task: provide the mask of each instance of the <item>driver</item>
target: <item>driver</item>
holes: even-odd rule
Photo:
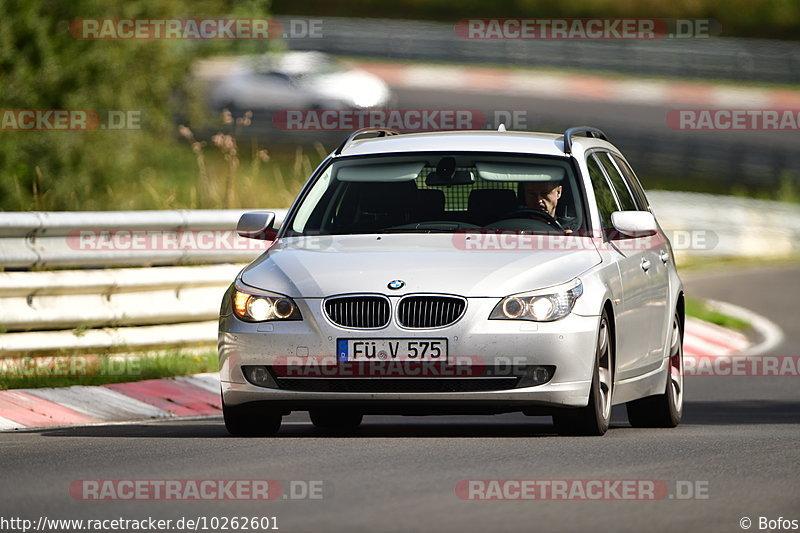
[[[561,197],[563,188],[559,181],[529,181],[522,184],[523,199],[525,207],[541,211],[549,215],[555,219],[566,233],[570,233],[577,228],[577,220],[575,217],[561,216],[556,216],[556,208]]]

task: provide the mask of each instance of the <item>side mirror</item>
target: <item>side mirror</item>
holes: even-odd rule
[[[611,218],[614,229],[627,236],[634,237],[645,237],[654,235],[658,232],[658,227],[655,218],[650,212],[644,211],[616,211],[611,214]]]
[[[263,240],[273,240],[278,233],[273,228],[275,213],[266,211],[255,211],[242,214],[237,225],[237,234],[242,237]]]

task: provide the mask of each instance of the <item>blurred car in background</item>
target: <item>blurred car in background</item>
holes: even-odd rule
[[[393,100],[392,92],[382,79],[361,69],[353,68],[326,54],[317,52],[290,52],[282,54],[267,54],[259,56],[248,56],[241,58],[231,74],[222,79],[211,91],[210,100],[212,107],[218,110],[227,109],[231,111],[275,111],[285,109],[364,109],[388,107]]]

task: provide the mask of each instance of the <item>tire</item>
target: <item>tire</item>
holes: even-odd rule
[[[629,422],[633,427],[646,428],[674,428],[680,423],[683,412],[684,376],[683,353],[683,334],[677,312],[673,318],[670,339],[668,373],[665,393],[632,401],[626,404]]]
[[[611,330],[607,316],[604,311],[600,321],[595,357],[594,369],[587,406],[570,412],[553,415],[553,422],[558,433],[562,435],[587,436],[601,436],[605,434],[610,424],[613,387],[614,361],[611,339]]]
[[[333,431],[342,431],[353,430],[359,427],[363,419],[363,415],[359,413],[340,412],[321,410],[311,410],[309,413],[313,425],[319,429]]]
[[[280,427],[282,419],[282,415],[265,412],[257,407],[246,404],[235,406],[228,406],[223,402],[222,406],[224,421],[227,430],[232,436],[243,437],[263,437],[274,436],[278,431]]]

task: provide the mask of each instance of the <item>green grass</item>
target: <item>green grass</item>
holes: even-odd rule
[[[700,270],[714,268],[720,268],[725,269],[733,267],[766,267],[797,266],[800,262],[800,255],[793,255],[782,257],[772,257],[768,258],[754,257],[724,256],[718,256],[708,257],[683,255],[678,265],[681,272],[691,270]]]
[[[326,148],[318,143],[301,146],[276,146],[253,139],[236,140],[235,135],[201,136],[190,138],[168,138],[147,147],[146,152],[129,150],[122,144],[119,149],[96,154],[98,158],[130,158],[128,167],[134,171],[109,176],[102,182],[82,184],[79,170],[66,171],[62,176],[51,175],[44,171],[29,185],[20,177],[11,176],[8,194],[0,196],[0,211],[60,211],[177,209],[276,208],[288,207],[312,172],[327,154]]]
[[[703,193],[718,195],[724,195],[763,200],[778,201],[788,203],[800,203],[800,188],[797,184],[800,180],[800,173],[786,170],[779,177],[777,183],[766,183],[762,185],[751,184],[747,185],[730,181],[728,182],[699,173],[686,174],[679,176],[674,176],[662,173],[641,172],[638,177],[646,191],[655,190],[664,190]]]
[[[685,306],[686,315],[727,328],[739,331],[744,331],[750,328],[750,324],[740,319],[727,315],[716,310],[704,300],[686,297]]]
[[[218,368],[217,356],[216,352],[211,351],[196,354],[170,353],[152,355],[100,356],[57,355],[32,358],[14,359],[10,358],[0,359],[0,390],[27,388],[62,387],[77,385],[99,385],[187,375],[205,372],[216,372]]]

